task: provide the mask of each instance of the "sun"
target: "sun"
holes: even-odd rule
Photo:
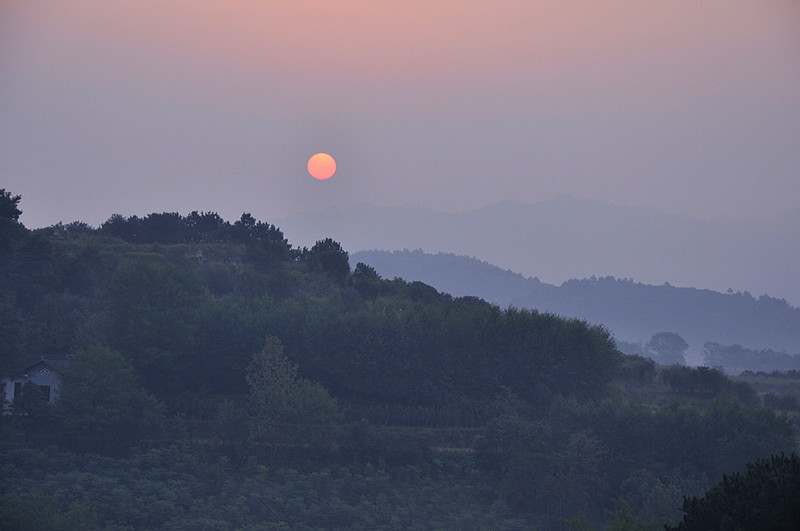
[[[308,159],[307,167],[309,174],[316,179],[321,180],[326,180],[332,177],[336,171],[336,161],[330,154],[320,152],[313,155]]]

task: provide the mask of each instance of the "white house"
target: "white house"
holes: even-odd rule
[[[67,357],[42,358],[29,360],[22,368],[14,373],[11,377],[3,378],[0,391],[0,396],[3,400],[3,407],[7,409],[12,406],[14,401],[19,395],[24,384],[28,382],[32,382],[38,385],[48,402],[52,403],[58,395],[63,367],[67,362]]]

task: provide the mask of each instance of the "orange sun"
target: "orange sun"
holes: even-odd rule
[[[308,161],[307,168],[310,175],[316,179],[321,180],[326,180],[332,177],[336,170],[336,163],[333,157],[326,153],[315,153]]]

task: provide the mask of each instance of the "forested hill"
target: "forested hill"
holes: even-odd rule
[[[683,495],[699,496],[731,471],[744,470],[747,463],[796,449],[796,399],[789,395],[761,399],[749,385],[714,370],[658,366],[650,360],[621,354],[606,328],[533,310],[503,309],[474,296],[454,297],[416,280],[385,279],[364,262],[351,267],[349,253],[329,237],[308,248],[293,247],[279,228],[245,214],[232,224],[213,213],[159,213],[140,218],[115,215],[97,229],[77,222],[30,231],[19,222],[20,198],[0,189],[0,372],[13,396],[0,419],[0,528],[19,529],[555,529],[566,525],[656,530],[680,519]],[[29,379],[24,361],[60,358],[58,392]]]
[[[364,251],[353,254],[353,259],[372,265],[381,275],[421,281],[453,295],[474,295],[504,307],[510,305],[579,318],[608,327],[618,339],[631,342],[646,341],[655,333],[669,331],[679,333],[698,352],[706,342],[760,349],[786,350],[790,353],[800,353],[800,310],[782,300],[763,295],[756,299],[748,293],[721,293],[703,289],[676,287],[667,284],[656,286],[611,277],[574,280],[555,286],[505,270],[474,258],[441,253],[435,254],[406,250],[402,251]]]
[[[184,393],[236,394],[248,392],[243,370],[267,335],[279,336],[289,358],[299,365],[300,374],[326,386],[335,396],[362,401],[424,405],[492,398],[503,386],[530,400],[544,399],[556,392],[581,398],[602,397],[619,360],[609,333],[600,327],[526,310],[504,310],[475,298],[456,299],[422,283],[380,279],[373,269],[362,265],[351,272],[348,254],[335,240],[322,239],[309,249],[292,247],[279,229],[245,214],[233,224],[212,213],[192,213],[185,217],[172,213],[152,214],[144,218],[113,216],[97,230],[78,223],[30,232],[17,223],[6,227],[0,286],[4,319],[4,370],[22,357],[72,353],[96,344],[111,346],[127,357],[152,393],[167,402]]]

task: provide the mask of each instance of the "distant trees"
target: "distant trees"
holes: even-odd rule
[[[689,345],[685,341],[679,334],[672,332],[661,332],[653,335],[645,347],[646,354],[651,357],[657,362],[663,365],[685,364],[684,354]]]
[[[662,373],[662,378],[675,392],[685,396],[708,399],[712,398],[724,392],[732,394],[744,403],[758,403],[758,398],[754,390],[747,384],[743,382],[731,382],[722,371],[704,366],[698,367],[672,366],[664,369]]]
[[[709,366],[723,366],[728,373],[736,374],[748,370],[769,372],[774,371],[786,371],[798,367],[800,363],[800,355],[792,355],[785,352],[779,352],[769,349],[756,350],[744,348],[740,345],[722,345],[712,342],[706,342],[703,349],[704,363]]]
[[[764,405],[773,409],[789,411],[798,411],[800,408],[796,396],[789,394],[779,395],[772,393],[766,393],[763,398]]]
[[[250,213],[244,213],[239,220],[232,224],[224,220],[216,212],[202,212],[194,211],[184,217],[177,213],[154,213],[142,218],[135,216],[125,217],[116,213],[100,226],[99,230],[101,234],[122,239],[130,243],[156,243],[167,244],[225,242],[229,241],[246,244],[253,259],[268,257],[270,262],[289,259],[291,249],[282,232],[273,225],[256,220]]]

